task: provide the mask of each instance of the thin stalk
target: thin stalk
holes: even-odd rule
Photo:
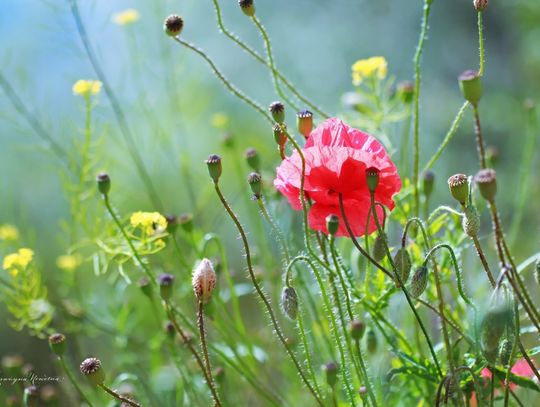
[[[216,386],[213,378],[206,339],[206,334],[204,324],[204,305],[202,301],[199,301],[197,314],[198,326],[200,336],[201,344],[201,350],[203,355],[203,359],[207,370],[207,376],[211,383],[209,384],[216,390]],[[221,402],[218,397],[214,401],[217,406],[221,406]],[[217,390],[216,393],[217,396]]]
[[[124,397],[104,384],[100,384],[99,387],[116,399],[120,401],[124,404],[124,403],[131,406],[136,407],[142,407],[140,404],[128,398]]]
[[[485,62],[485,52],[484,45],[483,30],[484,32],[483,23],[483,12],[480,11],[476,14],[478,14],[477,24],[478,26],[479,48],[479,73],[478,71],[479,76],[483,76],[484,72]]]
[[[306,363],[307,367],[312,379],[315,390],[320,394],[320,390],[317,379],[317,376],[313,367],[312,358],[309,349],[309,345],[305,331],[303,320],[303,318],[300,311],[297,318],[298,322],[298,326],[300,334],[300,337],[302,341],[302,346],[304,347],[304,351],[306,359]]]
[[[424,0],[423,12],[420,35],[414,58],[415,88],[413,101],[414,105],[413,110],[413,134],[414,138],[413,155],[413,181],[415,204],[415,213],[418,217],[420,207],[419,190],[419,172],[420,150],[419,135],[420,131],[419,118],[420,111],[419,107],[421,79],[420,62],[422,53],[427,35],[428,27],[428,21],[430,13],[432,1],[430,0]]]
[[[467,336],[454,320],[452,320],[449,316],[445,314],[441,314],[439,310],[428,302],[418,297],[417,301],[428,308],[441,318],[445,319],[449,326],[453,328],[459,335],[472,345],[474,345],[473,339]]]
[[[82,390],[72,373],[67,366],[63,357],[59,355],[58,359],[61,366],[64,371],[67,375],[69,380],[71,383],[75,388],[77,392],[80,396],[83,401],[88,404],[89,407],[93,407],[93,405],[88,399]]]
[[[480,166],[484,170],[486,167],[485,149],[481,126],[480,121],[479,113],[477,105],[472,105],[473,109],[474,121],[475,125],[474,127],[476,139],[478,153]]]
[[[496,284],[496,282],[494,278],[486,258],[478,238],[476,235],[472,237],[472,239],[475,247],[484,269],[492,287],[493,288],[495,288]]]
[[[323,403],[305,375],[301,366],[282,332],[270,303],[266,295],[262,290],[253,271],[250,248],[245,231],[240,222],[223,195],[217,182],[214,182],[214,188],[223,206],[238,230],[241,236],[246,256],[246,261],[250,277],[259,297],[262,301],[271,319],[272,324],[277,335],[298,372],[302,380],[309,390],[312,395],[320,406],[323,407]]]
[[[360,341],[358,338],[355,342],[356,355],[357,354],[361,369],[363,373],[364,377],[364,383],[368,392],[368,395],[370,399],[372,406],[376,407],[378,406],[376,397],[372,387],[372,385],[366,366],[360,345]]]

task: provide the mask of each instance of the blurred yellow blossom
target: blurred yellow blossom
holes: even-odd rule
[[[94,80],[79,80],[73,85],[72,90],[75,95],[81,95],[85,96],[98,94],[101,90],[102,84],[100,81]]]
[[[132,214],[130,218],[130,222],[132,226],[137,227],[142,227],[146,233],[150,235],[155,233],[159,233],[165,231],[167,227],[167,221],[165,217],[158,212],[143,212],[139,211]]]
[[[380,56],[376,56],[356,61],[352,66],[352,79],[354,85],[359,85],[366,78],[371,77],[375,75],[380,79],[384,79],[387,74],[387,62],[385,58]]]
[[[8,271],[14,276],[16,276],[20,270],[25,268],[32,261],[34,253],[31,249],[25,248],[21,248],[15,253],[10,254],[6,256],[3,260],[3,269]]]
[[[57,267],[63,270],[72,272],[73,271],[80,265],[82,261],[80,257],[81,256],[74,254],[76,255],[62,255],[57,258],[56,263]]]
[[[112,20],[115,24],[122,25],[126,25],[131,24],[139,20],[140,19],[140,15],[138,11],[134,9],[127,9],[121,12],[113,14]]]
[[[213,126],[219,129],[223,129],[226,128],[229,122],[229,118],[228,117],[225,113],[221,112],[216,112],[218,113],[213,114],[211,118],[212,127]]]
[[[19,237],[19,233],[18,229],[14,226],[9,224],[3,224],[5,225],[0,225],[0,240],[11,241],[17,240]]]

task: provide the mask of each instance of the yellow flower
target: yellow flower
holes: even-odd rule
[[[212,126],[213,126],[219,129],[223,129],[226,128],[229,122],[229,118],[228,117],[225,113],[221,112],[217,112],[212,116],[211,121]]]
[[[380,56],[375,56],[377,57],[373,57],[356,61],[352,66],[352,77],[354,85],[358,85],[362,83],[363,79],[376,75],[378,79],[384,79],[387,74],[387,62],[385,58]]]
[[[18,239],[19,237],[19,233],[18,229],[14,226],[9,224],[4,224],[6,225],[0,225],[0,240],[13,241]]]
[[[80,256],[76,255],[62,255],[57,258],[56,263],[57,267],[63,270],[72,272],[73,271],[81,264],[81,260]]]
[[[118,13],[114,13],[112,20],[115,24],[120,25],[126,25],[131,24],[139,20],[140,19],[140,15],[138,11],[134,9],[127,9],[123,11]]]
[[[81,95],[85,96],[98,94],[101,90],[102,84],[100,81],[94,80],[79,80],[73,85],[72,90],[75,95]]]
[[[132,214],[130,218],[130,222],[132,226],[137,227],[141,227],[145,230],[146,234],[151,235],[155,233],[159,233],[164,231],[167,227],[167,221],[164,216],[157,212],[140,212],[140,211]]]
[[[31,249],[25,248],[21,248],[15,253],[10,254],[6,256],[3,260],[3,269],[8,271],[13,275],[11,276],[16,276],[20,270],[26,268],[33,258],[34,253]]]

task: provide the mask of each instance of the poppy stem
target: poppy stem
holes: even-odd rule
[[[128,398],[124,397],[104,384],[100,384],[99,387],[103,388],[102,389],[113,397],[122,402],[130,406],[136,407],[140,407],[142,406],[138,403]]]
[[[212,372],[206,339],[206,335],[204,323],[204,305],[202,301],[198,301],[197,323],[198,327],[200,336],[201,345],[201,349],[203,356],[203,360],[205,364],[208,378],[211,382],[211,385],[215,390],[216,386],[212,373]],[[218,398],[215,401],[216,405],[222,405]]]
[[[473,109],[474,121],[474,126],[478,152],[480,167],[484,170],[486,167],[485,149],[480,120],[479,113],[477,105],[472,105]]]

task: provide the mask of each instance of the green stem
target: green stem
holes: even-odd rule
[[[474,125],[478,153],[480,166],[484,170],[486,167],[485,149],[480,120],[479,113],[477,105],[473,105],[473,111],[475,126]]]
[[[72,373],[67,366],[63,357],[59,355],[58,359],[61,366],[64,371],[67,375],[69,380],[75,388],[78,393],[83,401],[87,403],[89,407],[93,407],[93,405],[88,399],[82,390]]]
[[[123,403],[124,404],[135,407],[142,407],[140,404],[128,398],[124,397],[104,384],[100,384],[99,387],[116,399]]]
[[[479,76],[483,76],[484,72],[485,60],[485,51],[484,47],[483,28],[483,12],[479,11],[478,14],[478,18],[477,23],[478,27],[479,47],[479,73],[478,71]]]
[[[198,306],[197,319],[197,323],[199,331],[201,344],[201,350],[203,355],[203,359],[207,372],[207,376],[210,381],[210,386],[216,389],[216,385],[213,378],[206,339],[206,334],[204,324],[204,313],[203,309],[204,305],[202,301],[199,301]],[[216,390],[215,405],[217,406],[221,406],[221,402],[218,395]]]

